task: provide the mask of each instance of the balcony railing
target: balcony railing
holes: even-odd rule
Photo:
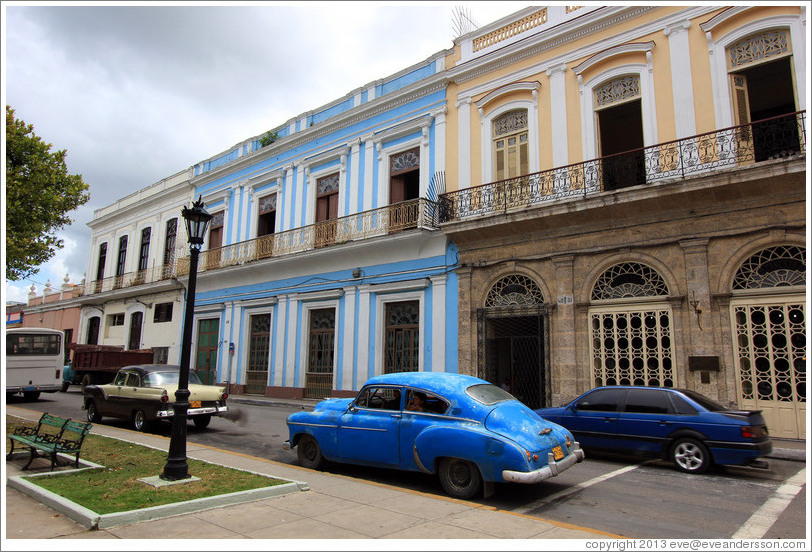
[[[84,286],[84,295],[99,293],[124,288],[171,279],[176,275],[176,264],[172,263],[166,265],[158,266],[144,270],[124,274],[93,281],[86,282]]]
[[[402,202],[381,208],[363,212],[253,239],[201,252],[199,262],[199,271],[204,271],[238,265],[267,258],[284,256],[400,232],[406,230],[420,228],[436,228],[438,221],[438,205],[434,202],[423,198]],[[189,255],[177,259],[177,275],[187,275],[189,270]]]
[[[805,154],[805,110],[699,135],[527,175],[443,194],[439,198],[441,222],[490,215],[550,203],[564,198],[583,197],[601,192],[689,177],[730,166],[744,166],[767,160]]]

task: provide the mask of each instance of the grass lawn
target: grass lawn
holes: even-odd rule
[[[168,453],[115,439],[89,434],[82,445],[80,458],[103,465],[103,468],[29,479],[33,483],[100,514],[126,511],[282,484],[288,482],[188,458],[189,474],[200,478],[200,481],[157,488],[139,481],[139,478],[161,475]],[[6,434],[12,434],[16,426],[34,424],[6,415]]]

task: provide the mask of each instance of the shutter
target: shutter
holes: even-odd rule
[[[495,163],[496,171],[495,180],[498,181],[502,180],[506,178],[505,171],[505,149],[499,147],[499,142],[497,142],[497,147],[495,151]]]
[[[749,123],[751,122],[749,100],[746,75],[734,73],[730,75],[731,81],[731,88],[733,96],[733,109],[735,122],[736,126],[743,125],[735,134],[736,142],[736,153],[739,163],[748,163],[754,161],[754,153],[752,137],[752,129]]]
[[[527,175],[529,172],[529,159],[528,148],[527,133],[520,135],[519,155],[520,161],[520,175]]]

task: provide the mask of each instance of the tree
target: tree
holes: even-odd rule
[[[67,213],[86,203],[89,199],[88,185],[83,182],[81,175],[69,175],[65,164],[66,150],[51,152],[52,144],[47,143],[33,133],[33,125],[26,125],[24,121],[15,119],[13,109],[6,105],[6,253],[7,279],[20,280],[38,272],[38,266],[50,259],[65,244],[54,233],[72,222]]]

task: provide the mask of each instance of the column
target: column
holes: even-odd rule
[[[430,277],[432,288],[432,339],[431,362],[430,371],[441,372],[445,372],[446,332],[446,301],[447,275],[436,276]]]
[[[297,387],[299,386],[295,376],[296,362],[296,340],[298,325],[298,300],[296,295],[289,296],[288,320],[287,327],[286,356],[284,382],[284,387]],[[304,378],[300,378],[303,383]]]
[[[557,398],[570,397],[576,395],[578,390],[577,384],[578,380],[576,350],[576,319],[575,315],[573,277],[574,273],[574,255],[554,257],[555,277],[556,307],[549,319],[555,329],[550,335],[551,352],[549,356],[551,364],[551,388],[554,404],[558,404]]]
[[[273,320],[276,330],[276,340],[274,344],[274,350],[273,373],[271,381],[273,386],[282,387],[284,383],[283,375],[284,371],[284,356],[286,347],[287,309],[287,303],[288,299],[286,295],[279,295],[277,299],[276,314]]]
[[[471,98],[461,98],[457,100],[458,120],[458,189],[471,188]]]
[[[354,388],[359,388],[370,376],[369,366],[370,350],[370,333],[372,329],[370,326],[370,285],[359,285],[358,308],[359,312],[358,321],[358,336],[357,369],[353,378]]]
[[[353,360],[355,348],[355,331],[356,291],[356,287],[343,287],[344,297],[344,334],[343,353],[340,390],[349,390],[353,389],[353,374],[354,364]]]

